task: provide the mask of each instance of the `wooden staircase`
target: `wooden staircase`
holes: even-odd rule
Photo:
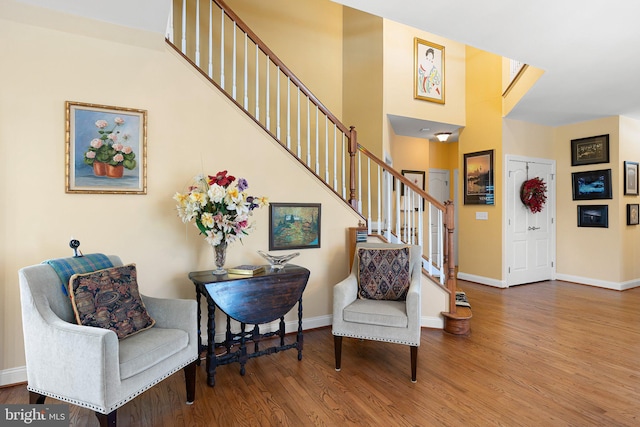
[[[458,335],[469,334],[470,309],[455,305],[456,280],[453,241],[454,209],[452,202],[440,203],[358,143],[356,130],[341,123],[300,80],[222,0],[212,0],[208,3],[195,0],[173,0],[166,40],[179,54],[280,144],[323,183],[361,216],[369,234],[386,240],[423,246],[423,273],[449,293],[449,309],[442,313],[445,320],[445,331]],[[431,229],[437,230],[435,239]]]

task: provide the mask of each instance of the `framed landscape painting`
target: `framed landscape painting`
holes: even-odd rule
[[[479,152],[464,154],[464,204],[494,205],[494,181],[493,158],[493,150],[488,150]]]
[[[147,114],[146,110],[74,102],[66,101],[66,130],[65,134],[66,152],[66,172],[65,180],[67,193],[136,194],[146,194],[146,146]]]
[[[269,250],[278,250],[320,248],[321,232],[321,204],[317,203],[270,203],[269,222]]]
[[[605,170],[598,170],[572,173],[573,195],[573,200],[612,199],[611,169],[607,169]]]

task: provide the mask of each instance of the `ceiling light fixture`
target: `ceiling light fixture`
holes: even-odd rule
[[[446,142],[450,136],[451,134],[451,132],[442,132],[440,133],[436,133],[435,135],[437,139],[441,142]]]

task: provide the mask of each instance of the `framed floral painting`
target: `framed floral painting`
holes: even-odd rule
[[[66,108],[66,174],[65,181],[67,193],[132,194],[146,194],[146,146],[147,114],[145,110],[74,102],[66,101]]]

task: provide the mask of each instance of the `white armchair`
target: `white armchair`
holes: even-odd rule
[[[142,296],[148,313],[155,321],[155,326],[120,340],[112,330],[75,324],[74,312],[69,297],[63,294],[61,288],[62,282],[52,267],[47,264],[39,264],[20,269],[19,276],[26,363],[30,403],[43,403],[47,396],[95,411],[101,426],[116,426],[116,412],[118,408],[180,369],[184,369],[186,381],[186,403],[192,403],[195,397],[195,378],[198,355],[197,340],[197,309],[195,300],[170,300]],[[108,256],[114,266],[122,266],[120,258],[116,256]]]
[[[422,252],[420,246],[399,244],[373,243],[357,243],[351,273],[346,279],[334,286],[333,315],[333,323],[332,332],[334,336],[336,370],[341,371],[342,338],[347,337],[396,343],[410,346],[411,362],[411,380],[416,383],[417,351],[420,344],[421,328],[421,284]],[[358,298],[360,257],[362,250],[371,249],[397,249],[409,247],[409,270],[410,282],[405,301],[383,300],[362,298]]]

